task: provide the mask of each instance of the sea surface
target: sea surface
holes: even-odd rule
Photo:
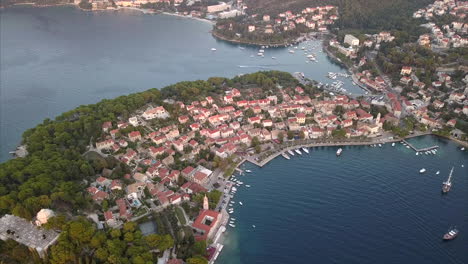
[[[249,163],[243,167],[253,171],[237,178],[245,184],[234,195],[235,207],[231,217],[235,218],[235,228],[227,227],[223,250],[218,258],[218,262],[223,264],[258,263],[294,263],[398,264],[407,263],[436,264],[445,263],[468,264],[468,151],[463,152],[454,142],[430,136],[408,140],[419,148],[435,145],[441,146],[436,155],[417,155],[399,143],[394,147],[387,143],[381,148],[345,146],[340,157],[336,156],[337,147],[323,147],[311,149],[310,154],[296,155],[289,160],[280,156],[261,169]],[[443,242],[441,238],[450,226],[457,226],[461,232],[454,241]],[[442,182],[446,180],[453,166],[453,189],[446,195],[441,194]],[[426,168],[427,172],[423,174],[418,173],[421,168]]]
[[[280,70],[290,72],[304,72],[307,77],[323,82],[331,83],[331,79],[325,78],[328,72],[347,72],[332,62],[320,51],[320,40],[309,44],[318,47],[313,51],[317,54],[318,63],[306,63],[307,59],[300,47],[291,55],[287,49],[266,49],[265,58],[257,57],[258,48],[235,45],[214,39],[210,33],[212,25],[206,22],[166,15],[152,15],[130,10],[121,11],[87,12],[71,7],[58,7],[36,8],[23,6],[0,10],[0,162],[10,158],[8,153],[20,142],[22,131],[35,126],[47,118],[53,118],[61,113],[83,104],[92,104],[104,99],[154,88],[160,88],[179,81],[206,79],[212,76],[232,77],[239,74],[267,70]],[[352,85],[349,79],[343,79],[345,86],[351,93],[363,93],[358,87]],[[214,53],[211,48],[217,49]]]

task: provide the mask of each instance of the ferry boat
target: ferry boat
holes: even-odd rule
[[[339,148],[336,153],[337,156],[340,156],[342,152],[342,148]]]
[[[451,179],[453,172],[453,168],[454,170],[453,166],[451,170],[448,178],[447,181],[443,182],[442,191],[442,193],[448,193],[450,190],[452,183],[451,184]]]
[[[444,233],[443,240],[448,241],[448,240],[452,240],[457,237],[458,233],[459,233],[458,229],[454,228],[451,228],[445,235]]]
[[[302,150],[306,153],[309,153],[309,150],[307,148],[303,147],[302,146]]]
[[[293,156],[295,155],[293,151],[289,150],[288,149],[288,153]]]
[[[301,155],[302,155],[302,153],[299,149],[295,149],[295,152]]]
[[[287,155],[287,154],[283,152],[281,155],[288,160],[291,158]]]
[[[422,175],[422,173],[426,172],[426,170],[427,169],[423,168],[419,171]]]

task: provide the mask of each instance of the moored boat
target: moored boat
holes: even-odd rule
[[[288,160],[290,159],[289,155],[287,155],[287,154],[283,152],[281,155]]]
[[[295,149],[295,152],[301,155],[302,155],[302,153],[299,149]]]
[[[293,156],[295,155],[293,151],[289,150],[288,149],[288,153]]]
[[[303,147],[302,149],[305,153],[309,153],[309,150],[307,148]]]
[[[418,172],[423,173],[427,171],[425,170],[427,169],[423,168]]]

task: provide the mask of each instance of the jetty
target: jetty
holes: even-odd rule
[[[281,146],[278,150],[277,148],[273,150],[267,151],[272,153],[264,158],[260,158],[259,156],[251,156],[245,157],[244,161],[247,161],[259,167],[263,167],[272,160],[281,155],[289,150],[293,151],[296,149],[304,147],[304,148],[317,147],[322,147],[345,146],[362,146],[374,144],[376,142],[370,141],[345,141],[335,142],[331,141],[325,142],[311,142],[303,141],[287,146]]]
[[[439,148],[439,146],[437,145],[429,147],[419,149],[414,146],[410,143],[403,139],[402,142],[406,144],[412,149],[416,152],[420,152],[431,151],[431,150]]]
[[[245,173],[244,172],[243,170],[237,167],[236,166],[235,171],[237,171],[241,174]]]

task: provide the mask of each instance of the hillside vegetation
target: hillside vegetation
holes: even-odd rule
[[[282,12],[289,10],[298,12],[306,7],[310,7],[328,5],[335,5],[339,7],[340,19],[337,24],[339,28],[344,29],[391,30],[391,29],[400,30],[404,29],[409,23],[412,16],[412,12],[433,2],[433,0],[393,0],[389,1],[375,0],[291,0],[287,1],[283,0],[246,0],[250,15],[254,13],[275,15]]]

